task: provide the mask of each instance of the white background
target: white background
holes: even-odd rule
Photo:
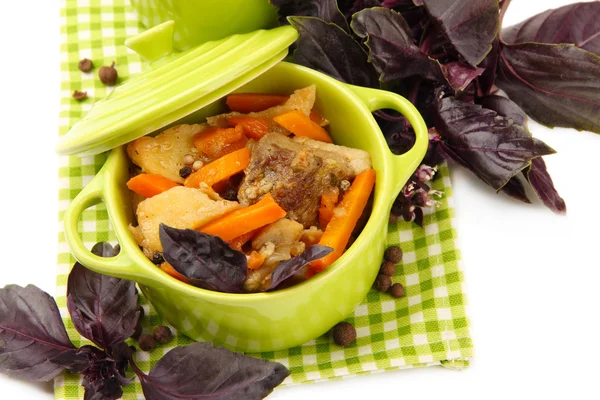
[[[556,216],[539,204],[525,205],[496,194],[466,171],[456,168],[452,170],[460,247],[463,255],[475,352],[471,367],[461,372],[435,368],[393,372],[343,381],[278,389],[271,399],[290,399],[373,398],[379,395],[393,398],[428,399],[596,399],[600,398],[599,376],[600,370],[600,233],[600,182],[597,162],[600,151],[600,135],[566,129],[547,129],[531,122],[531,132],[559,152],[545,159],[556,186],[567,202],[568,216]],[[0,99],[1,135],[0,177],[2,257],[0,287],[10,283],[35,284],[50,293],[54,293],[57,240],[57,169],[53,148],[57,134],[59,92],[58,1],[10,1],[4,2],[0,20]],[[0,376],[0,399],[52,399],[52,384],[29,384]],[[506,16],[506,27],[544,10],[571,3],[563,0],[529,1],[514,0]]]

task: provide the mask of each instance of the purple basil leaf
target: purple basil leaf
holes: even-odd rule
[[[484,69],[484,71],[477,81],[478,81],[480,88],[484,95],[486,95],[490,93],[494,87],[496,79],[496,75],[498,62],[499,53],[499,41],[497,37],[492,43],[492,48],[488,54],[485,58],[479,65],[479,67]]]
[[[532,160],[531,167],[524,174],[539,198],[549,208],[556,213],[561,214],[566,214],[566,203],[560,196],[555,188],[552,180],[546,168],[546,164],[542,158],[539,157]]]
[[[379,5],[382,7],[390,8],[391,9],[399,7],[409,7],[414,5],[419,6],[423,5],[423,0],[385,0]]]
[[[186,229],[177,229],[161,224],[159,232],[161,242],[164,250],[163,255],[166,261],[170,263],[176,270],[187,278],[195,286],[210,290],[228,293],[241,293],[244,280],[246,276],[247,264],[247,259],[244,253],[231,249],[228,243],[215,236],[194,230]]]
[[[291,373],[283,365],[265,360],[249,357],[209,343],[196,343],[191,345],[176,348],[170,351],[160,360],[153,367],[147,376],[133,365],[141,382],[144,395],[147,400],[192,400],[197,399],[218,400],[235,399],[254,400],[263,399]]]
[[[387,82],[412,76],[420,76],[433,80],[443,80],[444,78],[438,63],[423,53],[414,43],[410,28],[400,13],[381,7],[375,7],[358,12],[352,17],[351,27],[360,38],[367,38],[366,44],[369,49],[369,59],[375,68],[379,72],[381,81]]]
[[[67,305],[74,325],[78,332],[100,347],[106,349],[115,344],[123,341],[133,334],[139,317],[139,311],[137,311],[137,296],[134,282],[99,274],[85,268],[76,262],[69,275],[67,286]]]
[[[74,355],[75,347],[70,341],[55,301],[50,295],[33,285],[22,287],[15,285],[8,285],[0,290],[0,372],[15,378],[30,381],[49,381],[65,369],[61,366],[53,363],[49,360],[66,352],[65,357]]]
[[[273,290],[285,280],[297,274],[305,266],[311,262],[323,258],[332,252],[333,248],[326,246],[312,245],[301,254],[284,261],[280,262],[272,274],[271,279],[271,284],[267,290]]]
[[[525,187],[517,175],[511,178],[501,189],[502,192],[515,199],[526,203],[530,204],[531,202],[527,196],[525,191]]]
[[[497,95],[488,95],[490,96],[485,96],[480,99],[480,104],[485,108],[493,110],[501,116],[512,119],[517,124],[522,126],[527,130],[527,116],[523,110],[515,103],[511,100],[505,97]]]
[[[379,87],[377,75],[373,67],[368,61],[368,56],[359,43],[338,26],[313,17],[288,17],[289,21],[299,32],[298,46],[294,53],[295,62],[324,73],[346,83],[362,86],[373,87]]]
[[[600,57],[572,45],[557,45],[526,43],[501,46],[498,72],[497,85],[530,116],[544,125],[568,127],[600,133],[600,71]]]
[[[116,255],[113,247],[110,243],[104,242],[98,242],[92,247],[91,252],[96,255],[100,257],[113,257]]]
[[[428,12],[435,20],[454,47],[470,65],[476,66],[483,60],[492,48],[492,43],[498,34],[499,26],[499,11],[498,0],[424,0],[424,4]]]
[[[280,18],[283,23],[287,22],[287,17],[292,16],[307,16],[319,18],[329,23],[333,23],[345,30],[350,31],[346,19],[338,7],[336,0],[270,0],[271,4],[277,7]]]
[[[555,153],[552,149],[541,141],[531,136],[528,131],[511,119],[503,117],[491,110],[486,109],[479,105],[462,102],[452,98],[444,98],[438,101],[436,121],[435,125],[443,141],[442,146],[438,146],[438,150],[446,153],[450,159],[456,160],[476,174],[479,178],[498,191],[514,176],[530,164],[531,159],[544,155]]]
[[[528,42],[551,44],[574,44],[578,47],[600,56],[600,2],[585,2],[572,4],[556,9],[546,11],[528,19],[516,25],[503,29],[501,35],[503,42],[510,44],[516,44]]]
[[[460,62],[449,62],[451,63],[442,64],[441,68],[446,79],[452,88],[457,91],[462,91],[476,78],[481,75],[485,70],[482,68],[474,68],[467,64]]]

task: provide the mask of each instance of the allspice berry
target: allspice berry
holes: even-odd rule
[[[389,293],[392,297],[397,298],[404,296],[405,292],[405,290],[402,284],[398,283],[394,283],[389,289]]]
[[[81,101],[87,98],[87,92],[83,92],[75,90],[72,96],[75,100],[80,101]]]
[[[380,274],[386,275],[391,277],[395,275],[397,271],[396,264],[393,263],[388,261],[384,261],[380,269]]]
[[[336,344],[342,346],[347,346],[355,341],[357,336],[356,331],[353,325],[347,322],[341,322],[334,326],[333,331],[333,339]]]
[[[90,60],[86,58],[85,58],[81,60],[80,59],[78,66],[79,69],[83,72],[88,72],[92,70],[93,68],[93,62]]]
[[[117,82],[118,78],[118,74],[116,69],[114,67],[115,63],[113,62],[111,66],[104,66],[100,68],[99,73],[99,77],[102,83],[108,86],[114,86]]]
[[[152,336],[144,334],[139,337],[138,343],[140,348],[144,351],[149,351],[155,348],[156,346],[156,340]]]
[[[384,254],[384,259],[395,264],[399,263],[402,259],[403,253],[400,247],[396,246],[392,246],[388,248],[387,248]]]
[[[157,326],[153,331],[153,336],[157,342],[164,344],[170,341],[173,335],[169,327],[165,326]]]
[[[386,275],[381,274],[377,276],[375,283],[375,285],[376,289],[381,292],[387,292],[391,286],[392,282],[390,277]]]

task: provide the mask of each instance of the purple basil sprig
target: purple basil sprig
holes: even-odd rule
[[[67,287],[69,311],[76,329],[98,346],[86,345],[78,348],[70,341],[56,303],[52,297],[33,285],[24,287],[9,285],[0,289],[0,372],[18,379],[33,381],[49,381],[66,369],[82,375],[82,385],[85,389],[85,399],[114,400],[122,396],[124,387],[134,380],[125,375],[130,364],[141,382],[146,398],[152,400],[193,399],[263,399],[291,373],[281,364],[250,357],[205,343],[198,343],[169,351],[147,375],[135,365],[132,357],[134,349],[123,341],[132,335],[139,318],[137,293],[133,282],[106,276],[87,270],[77,262],[69,275]],[[107,257],[116,255],[109,243],[99,243],[91,250],[97,255]]]

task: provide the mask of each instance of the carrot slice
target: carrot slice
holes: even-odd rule
[[[273,107],[284,104],[290,96],[270,94],[250,93],[244,93],[242,94],[232,94],[227,97],[226,103],[232,112],[234,111],[242,113],[259,112],[267,109]]]
[[[246,145],[247,139],[243,133],[242,127],[238,128],[209,128],[200,132],[194,136],[194,144],[197,150],[209,158],[209,159],[214,160],[243,147]]]
[[[261,267],[265,260],[265,256],[262,255],[256,251],[252,251],[249,256],[248,259],[247,267],[248,269],[255,270]]]
[[[313,108],[311,111],[309,116],[312,121],[320,125],[321,126],[325,126],[329,123],[328,122],[319,112],[319,111]]]
[[[269,193],[258,202],[251,206],[236,210],[217,219],[199,228],[199,231],[218,236],[225,241],[229,241],[239,236],[257,229],[274,222],[282,218],[287,214],[274,200],[271,194]]]
[[[164,262],[160,264],[159,268],[171,276],[185,283],[189,283],[189,280],[183,275],[174,269],[174,267],[167,262]]]
[[[235,127],[240,126],[247,137],[257,139],[261,138],[268,132],[269,128],[269,123],[267,119],[261,118],[257,118],[245,116],[240,116],[236,117],[231,117],[226,120]]]
[[[241,235],[233,239],[228,241],[229,244],[231,248],[235,250],[242,251],[242,247],[249,241],[254,238],[258,232],[256,231],[252,231]]]
[[[350,188],[343,197],[339,205],[335,209],[332,218],[323,234],[318,244],[331,247],[335,250],[325,257],[315,261],[310,265],[309,269],[312,274],[325,270],[327,268],[342,255],[350,238],[351,234],[367,203],[375,183],[375,171],[372,169],[367,169],[359,174],[355,179]]]
[[[278,116],[274,118],[274,121],[297,136],[302,136],[329,143],[334,143],[326,130],[318,124],[311,120],[309,116],[300,111],[296,110]]]
[[[321,201],[319,211],[319,220],[320,228],[324,230],[327,226],[332,218],[334,209],[338,202],[339,198],[339,188],[335,187],[325,193],[321,197]]]
[[[140,174],[130,179],[127,183],[127,187],[134,192],[144,197],[149,198],[168,190],[176,186],[180,185],[158,174]]]
[[[187,187],[193,187],[198,188],[201,182],[205,182],[208,186],[212,187],[217,183],[223,181],[244,170],[249,165],[250,159],[250,152],[248,148],[245,147],[230,153],[204,166],[200,169],[192,174],[185,180],[184,185]]]

